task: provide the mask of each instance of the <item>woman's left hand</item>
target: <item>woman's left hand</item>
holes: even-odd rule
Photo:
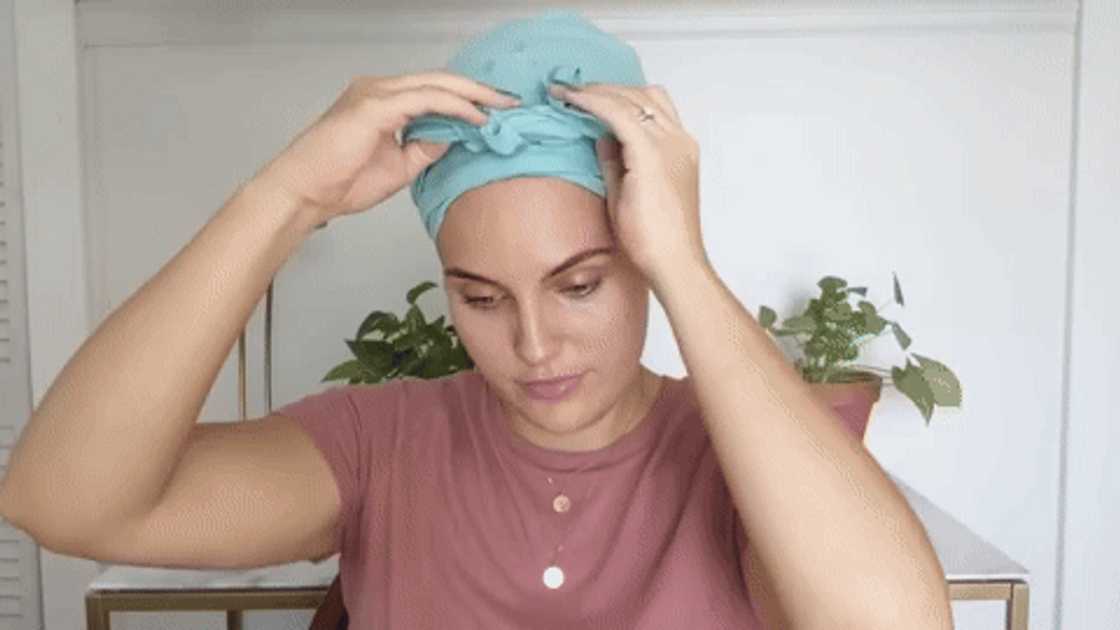
[[[606,123],[612,130],[596,142],[596,150],[607,188],[607,205],[611,228],[621,247],[648,279],[655,280],[668,271],[686,264],[707,263],[707,256],[702,242],[699,218],[699,144],[682,126],[679,115],[666,91],[659,84],[639,87],[605,83],[589,83],[577,88],[569,88],[553,95],[575,105]],[[654,115],[653,120],[639,121],[642,108]]]

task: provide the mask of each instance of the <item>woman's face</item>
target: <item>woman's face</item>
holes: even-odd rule
[[[650,289],[643,275],[616,246],[603,198],[573,183],[555,177],[521,177],[496,181],[464,193],[450,205],[437,239],[453,326],[478,370],[497,391],[513,429],[534,443],[563,450],[583,450],[600,447],[603,437],[621,434],[646,396],[652,374],[638,362],[645,342]],[[530,399],[520,382],[586,372],[574,393],[559,401]]]

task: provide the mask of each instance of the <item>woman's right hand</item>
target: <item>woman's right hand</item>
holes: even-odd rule
[[[433,113],[457,117],[480,126],[489,119],[474,103],[495,107],[514,107],[519,103],[486,85],[463,75],[441,70],[393,76],[361,76],[354,78],[331,107],[297,136],[288,146],[261,169],[254,177],[311,209],[323,222],[340,215],[360,212],[374,206],[412,182],[422,169],[441,157],[448,150],[449,144],[415,141],[400,145],[398,134],[409,121],[418,116]]]

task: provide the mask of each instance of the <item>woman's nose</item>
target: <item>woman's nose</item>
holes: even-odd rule
[[[527,305],[519,309],[518,316],[515,345],[518,353],[527,364],[534,365],[547,364],[551,355],[555,352],[555,329],[548,316],[539,306]]]

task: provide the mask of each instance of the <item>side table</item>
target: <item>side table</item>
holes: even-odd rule
[[[1028,630],[1029,596],[1029,572],[998,549],[896,477],[889,475],[902,492],[923,524],[945,572],[951,600],[996,600],[1006,602],[1005,630]]]
[[[320,562],[305,561],[246,570],[211,570],[177,569],[122,565],[111,566],[97,576],[87,589],[85,601],[88,630],[110,630],[110,613],[114,611],[225,611],[227,630],[241,630],[243,610],[316,609],[320,606],[332,581],[338,573],[338,553]]]

